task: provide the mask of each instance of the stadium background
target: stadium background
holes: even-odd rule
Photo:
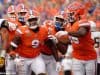
[[[24,3],[28,8],[36,10],[42,14],[40,14],[41,16],[41,23],[44,23],[42,22],[48,19],[53,19],[54,15],[59,11],[64,10],[67,6],[69,4],[73,1],[76,1],[74,0],[0,0],[0,18],[6,18],[7,16],[6,12],[7,14],[7,8],[12,4],[16,5],[20,3]],[[95,21],[97,25],[97,27],[100,27],[100,0],[79,0],[77,1],[81,1],[86,5],[87,9],[85,10],[87,10],[86,14],[88,15],[88,19],[91,20]]]
[[[54,15],[59,11],[64,10],[67,6],[69,4],[73,1],[76,1],[74,0],[0,0],[0,18],[6,18],[7,14],[6,15],[7,9],[11,4],[12,4],[16,5],[20,3],[24,3],[28,8],[37,10],[37,11],[41,13],[41,15],[40,13],[42,20],[41,18],[41,23],[45,20],[49,19],[53,19]],[[84,2],[82,3],[86,5],[86,10],[89,11],[85,14],[88,14],[88,18],[94,20],[97,24],[99,27],[100,23],[100,15],[99,17],[100,13],[100,0],[76,0],[79,1]]]

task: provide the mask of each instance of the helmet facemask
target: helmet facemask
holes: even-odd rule
[[[77,18],[76,17],[75,12],[66,13],[68,14],[68,22],[70,23],[74,23],[75,22]]]
[[[28,24],[29,28],[34,30],[38,28],[39,24],[38,23],[38,17],[36,17],[28,19],[27,23],[28,21]]]
[[[10,20],[15,21],[16,20],[16,16],[15,12],[11,12],[13,13],[8,13],[8,18],[9,16]]]
[[[24,23],[25,23],[25,18],[26,12],[19,12],[18,14],[18,18],[19,22]]]
[[[61,30],[62,30],[62,29],[64,25],[65,20],[61,18],[57,17],[55,17],[55,26],[58,31]]]

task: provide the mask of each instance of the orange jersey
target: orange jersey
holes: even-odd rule
[[[69,29],[66,29],[70,31],[74,31],[74,32],[78,30],[80,28],[78,27],[85,26],[88,28],[88,32],[85,36],[81,37],[77,37],[79,38],[71,36],[70,37],[72,43],[73,49],[74,49],[72,55],[73,53],[73,57],[81,60],[85,60],[96,59],[96,53],[94,49],[94,42],[91,38],[90,26],[88,22],[83,23],[85,22],[77,22],[72,25],[72,27],[70,24],[67,28]]]
[[[39,31],[38,32],[34,32],[31,30],[26,26],[20,26],[16,31],[17,34],[20,35],[21,39],[21,44],[20,44],[18,49],[17,52],[19,55],[24,57],[31,58],[38,56],[40,54],[41,46],[42,45],[44,41],[47,37],[48,34],[46,29],[43,27],[39,27]]]

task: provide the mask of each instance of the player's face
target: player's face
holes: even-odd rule
[[[28,20],[30,30],[31,29],[36,29],[38,26],[38,18],[33,18]]]
[[[55,26],[57,30],[60,30],[63,26],[65,20],[61,18],[56,17]]]
[[[21,22],[25,22],[25,18],[26,12],[19,12],[18,15],[18,20]]]
[[[16,20],[16,14],[14,13],[9,13],[8,16],[10,19],[15,20]]]

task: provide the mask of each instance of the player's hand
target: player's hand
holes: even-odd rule
[[[11,59],[15,59],[17,54],[15,51],[11,51],[10,50],[9,55]]]
[[[53,35],[48,35],[48,38],[52,40],[56,43],[58,43],[58,42],[57,38]]]
[[[60,59],[66,58],[64,57],[66,56],[61,53],[62,52],[58,52],[58,55]]]
[[[5,64],[5,58],[4,57],[0,57],[0,68],[2,68]]]
[[[21,66],[24,65],[24,59],[20,58],[15,58],[14,61],[17,66]]]
[[[56,71],[61,71],[62,67],[62,66],[60,62],[57,62],[56,65]]]

